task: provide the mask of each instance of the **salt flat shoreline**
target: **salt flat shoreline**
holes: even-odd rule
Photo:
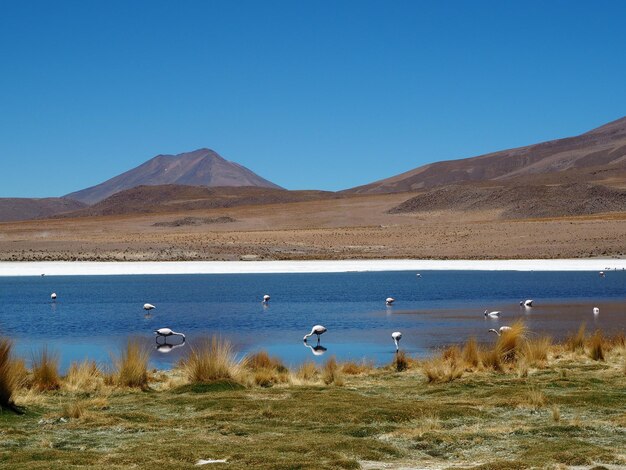
[[[91,262],[87,261],[65,262],[58,261],[46,262],[0,262],[0,276],[81,275],[205,274],[258,274],[281,273],[320,273],[398,271],[459,270],[486,271],[582,271],[621,270],[626,268],[626,259],[563,259],[489,260],[415,260],[409,259],[387,260],[334,260],[280,261],[202,261],[162,262]]]

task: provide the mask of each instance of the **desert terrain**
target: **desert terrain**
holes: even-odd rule
[[[0,261],[38,260],[197,260],[282,259],[425,258],[457,259],[619,257],[626,255],[626,212],[535,218],[502,218],[502,209],[460,210],[433,210],[403,213],[388,213],[391,209],[414,197],[414,193],[367,195],[297,202],[138,214],[76,217],[0,223]]]
[[[427,258],[454,259],[623,257],[626,249],[626,117],[576,136],[470,158],[432,163],[387,179],[338,192],[311,190],[286,190],[206,148],[177,155],[159,155],[141,165],[100,184],[59,198],[35,199],[0,198],[0,260],[234,260]]]

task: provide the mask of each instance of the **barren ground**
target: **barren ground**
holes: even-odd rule
[[[599,256],[620,258],[626,254],[626,212],[561,218],[502,220],[497,211],[465,212],[444,211],[409,214],[387,214],[388,209],[412,197],[406,193],[325,200],[129,216],[108,216],[55,219],[0,224],[0,260],[185,260],[419,258],[463,259],[484,258],[569,258]],[[172,226],[153,225],[178,220],[185,217],[211,218],[230,217],[236,221],[227,223]]]

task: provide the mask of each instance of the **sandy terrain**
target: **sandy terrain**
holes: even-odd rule
[[[372,259],[376,258],[455,259],[619,257],[626,255],[626,213],[552,219],[502,220],[495,211],[469,212],[434,212],[410,214],[387,214],[389,209],[409,198],[406,193],[259,206],[248,206],[136,216],[108,216],[7,223],[0,224],[0,261],[31,260],[192,260],[283,259]],[[182,217],[232,217],[236,222],[165,227],[153,224],[178,220]]]

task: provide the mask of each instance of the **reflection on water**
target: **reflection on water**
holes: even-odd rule
[[[610,334],[626,330],[626,272],[607,271],[604,278],[596,272],[494,272],[432,271],[417,277],[415,272],[336,273],[326,274],[95,276],[0,277],[0,334],[13,338],[18,354],[29,360],[32,351],[46,345],[60,354],[64,370],[72,360],[88,358],[110,365],[112,353],[117,355],[129,337],[140,337],[153,351],[151,358],[153,367],[170,367],[183,357],[188,349],[167,340],[168,348],[156,349],[152,339],[154,330],[165,325],[184,333],[190,345],[207,335],[216,334],[229,339],[241,354],[265,349],[291,366],[307,360],[323,361],[330,355],[352,360],[367,359],[379,364],[391,361],[396,349],[390,333],[401,330],[403,349],[409,354],[424,356],[445,345],[464,341],[474,335],[479,342],[493,342],[496,336],[487,331],[508,325],[522,317],[532,334],[548,334],[559,340],[586,321],[588,330],[599,328]],[[322,324],[329,329],[324,335],[324,351],[313,346],[301,347],[302,338],[315,324]],[[258,301],[267,291],[272,293],[271,307]],[[484,310],[502,312],[499,318],[484,318]],[[143,308],[147,300],[158,307],[146,315]],[[520,299],[533,299],[533,307],[519,306]],[[385,300],[390,296],[396,299],[392,307],[387,307]],[[50,300],[50,291],[59,294],[55,303]],[[593,307],[599,308],[599,314],[593,315]]]
[[[183,342],[184,343],[174,344],[165,343],[161,344],[157,343],[156,347],[155,348],[158,352],[163,353],[170,353],[172,350],[183,347],[186,344]]]
[[[314,356],[320,356],[324,354],[327,350],[328,349],[320,344],[315,345],[317,346],[312,346],[305,341],[303,343],[305,347],[309,348]]]

